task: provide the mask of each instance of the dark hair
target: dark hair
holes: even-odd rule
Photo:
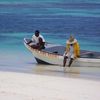
[[[37,30],[34,32],[39,34],[40,33],[39,30]]]

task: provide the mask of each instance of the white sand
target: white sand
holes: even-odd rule
[[[89,80],[74,78],[63,77],[49,76],[41,75],[27,74],[23,73],[7,72],[0,72],[0,100],[100,100],[100,81],[93,80]]]

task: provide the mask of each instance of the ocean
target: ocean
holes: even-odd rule
[[[55,43],[57,44],[66,45],[66,41],[72,33],[77,40],[78,40],[81,49],[88,50],[96,51],[100,52],[100,1],[98,0],[83,0],[34,0],[0,0],[0,69],[3,70],[16,70],[21,71],[21,69],[23,70],[30,71],[36,63],[35,59],[34,58],[30,52],[26,49],[23,43],[24,36],[26,38],[31,38],[34,33],[35,30],[40,30],[41,33],[44,37],[47,42]],[[29,67],[27,69],[27,66],[31,66]]]

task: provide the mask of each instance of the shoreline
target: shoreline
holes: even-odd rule
[[[52,76],[32,74],[25,73],[13,72],[8,72],[0,71],[0,98],[2,98],[2,100],[8,100],[6,99],[13,100],[83,100],[81,99],[92,100],[99,100],[100,96],[99,97],[100,85],[100,81],[83,79],[79,78],[61,77]]]
[[[100,81],[100,67],[69,67],[71,68],[67,67],[66,72],[64,72],[64,68],[60,66],[47,65],[39,64],[30,64],[30,67],[29,65],[27,66],[22,67],[24,66],[19,67],[21,66],[17,67],[14,67],[10,66],[12,67],[8,66],[8,67],[5,66],[1,67],[0,65],[0,71],[4,72],[8,72],[23,73],[29,74],[44,75],[49,76],[60,77],[67,78],[65,77],[70,78],[84,79],[87,80],[85,79],[90,80],[95,80]]]

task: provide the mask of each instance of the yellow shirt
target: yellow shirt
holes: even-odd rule
[[[76,41],[73,45],[74,52],[75,58],[79,57],[80,55],[80,49],[78,41],[77,43]],[[69,52],[70,48],[70,44],[67,43],[66,48],[66,52]]]

